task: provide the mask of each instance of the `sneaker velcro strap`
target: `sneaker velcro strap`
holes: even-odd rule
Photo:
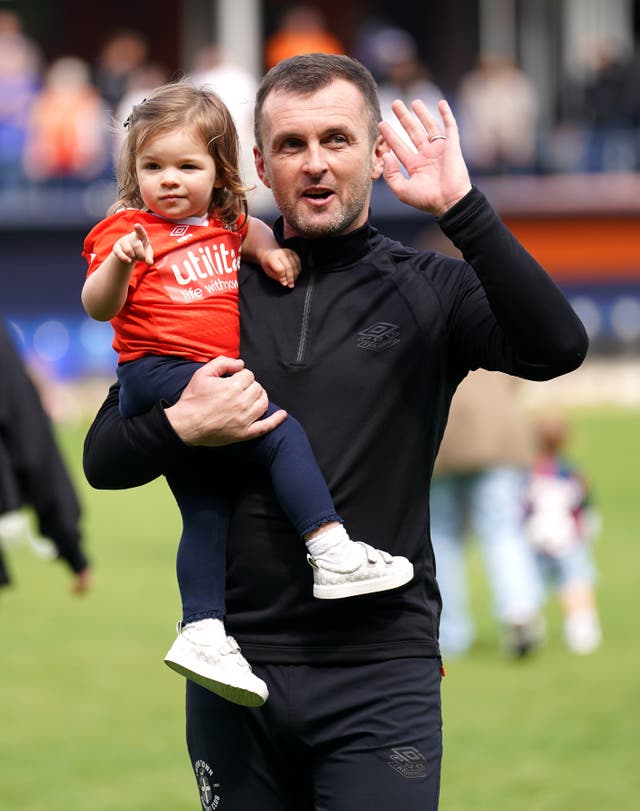
[[[366,552],[368,563],[374,564],[378,562],[381,557],[383,561],[388,564],[392,563],[393,559],[391,555],[385,551],[377,549],[363,542],[359,542],[361,546],[363,546]]]
[[[219,651],[220,655],[234,654],[239,652],[240,648],[234,637],[228,636],[225,642],[220,646]]]

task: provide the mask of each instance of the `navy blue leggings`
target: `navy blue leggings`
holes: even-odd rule
[[[230,506],[227,499],[212,491],[206,482],[186,468],[167,473],[167,480],[181,511],[183,528],[177,556],[177,575],[181,596],[184,622],[209,617],[223,617],[225,612],[225,556]],[[233,446],[233,455],[248,463],[262,465],[268,469],[279,504],[300,536],[329,521],[339,521],[332,498],[304,430],[295,418],[288,416],[286,420],[273,430],[259,439]],[[172,404],[176,401],[194,373],[203,364],[174,357],[147,356],[118,366],[118,378],[121,384],[120,411],[126,418],[143,412],[162,399]],[[211,448],[212,463],[221,456],[219,449]],[[265,417],[278,410],[278,406],[270,403]]]

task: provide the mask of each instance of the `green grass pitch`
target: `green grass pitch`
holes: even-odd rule
[[[25,548],[11,549],[6,556],[16,584],[0,593],[0,811],[193,811],[200,806],[184,743],[184,683],[161,660],[172,640],[179,607],[174,564],[179,525],[177,511],[163,481],[131,492],[95,492],[84,482],[79,463],[85,425],[61,426],[60,438],[82,495],[88,551],[95,562],[95,587],[82,599],[69,594],[71,579],[63,566],[37,557]],[[540,654],[524,661],[510,661],[502,657],[479,562],[471,550],[473,605],[479,625],[478,643],[467,657],[447,663],[443,685],[444,755],[441,811],[595,811],[636,808],[640,791],[640,640],[637,597],[640,567],[639,410],[585,410],[571,412],[574,434],[573,455],[590,474],[604,526],[596,547],[604,644],[594,656],[578,657],[564,649],[558,608],[551,599],[547,607],[548,641]]]

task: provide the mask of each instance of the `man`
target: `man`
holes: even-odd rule
[[[437,637],[440,601],[429,534],[427,489],[454,388],[470,369],[482,366],[538,380],[571,371],[580,364],[588,348],[584,329],[554,283],[506,230],[480,192],[472,188],[460,149],[456,123],[446,102],[438,105],[443,124],[418,101],[413,116],[401,102],[393,107],[414,148],[380,120],[376,86],[369,72],[347,56],[314,54],[285,59],[268,72],[258,90],[255,109],[256,167],[283,215],[274,228],[279,241],[299,252],[303,269],[294,290],[283,290],[250,267],[241,272],[242,361],[214,360],[197,373],[176,404],[127,421],[117,413],[117,386],[113,386],[87,437],[84,468],[93,486],[113,488],[139,485],[189,459],[195,477],[208,477],[213,491],[238,488],[228,547],[227,626],[270,689],[270,699],[257,711],[236,707],[189,683],[187,689],[187,740],[204,810],[222,806],[228,811],[356,811],[402,807],[408,811],[437,808],[441,762],[440,663]],[[414,562],[415,579],[401,589],[326,604],[312,598],[312,574],[262,472],[234,477],[232,450],[222,452],[223,465],[204,467],[197,445],[223,445],[261,435],[283,417],[279,413],[256,423],[266,406],[267,396],[257,382],[304,423],[343,518],[357,536]],[[398,199],[435,216],[469,263],[434,253],[419,253],[381,236],[367,221],[372,181],[383,175]]]

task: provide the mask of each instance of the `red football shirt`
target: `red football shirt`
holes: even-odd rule
[[[125,208],[97,224],[85,238],[83,253],[89,264],[88,276],[106,259],[118,239],[133,230],[136,223],[142,224],[148,234],[154,253],[154,263],[151,267],[140,261],[136,263],[130,279],[127,300],[123,308],[111,321],[115,334],[113,344],[121,363],[150,354],[175,355],[203,362],[219,355],[239,357],[239,320],[237,272],[240,264],[241,246],[247,231],[246,220],[233,231],[213,218],[202,221],[193,218],[180,222],[169,221],[149,212]]]

